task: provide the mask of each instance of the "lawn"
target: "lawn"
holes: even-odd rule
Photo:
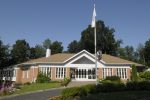
[[[86,97],[82,97],[81,100],[150,100],[150,91],[126,91],[124,92],[116,92],[102,93],[97,94],[93,95],[90,95]]]
[[[23,85],[20,87],[22,88],[14,92],[16,93],[13,94],[17,94],[24,93],[33,91],[42,90],[49,89],[53,88],[60,87],[60,83],[56,82],[57,83],[35,83],[28,85]]]

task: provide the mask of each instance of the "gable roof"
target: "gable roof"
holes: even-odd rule
[[[36,59],[31,60],[21,64],[29,64],[44,63],[58,63],[58,64],[62,63],[62,64],[79,55],[83,53],[87,53],[91,55],[90,56],[94,58],[94,55],[90,53],[85,50],[82,50],[82,51],[76,54],[64,53],[60,53],[52,55],[51,56],[46,58],[47,57],[44,57]],[[131,61],[125,60],[121,58],[113,56],[107,54],[103,54],[102,57],[101,61],[102,60],[105,64],[135,64],[137,66],[144,66],[142,65]]]

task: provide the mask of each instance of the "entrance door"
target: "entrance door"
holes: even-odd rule
[[[86,81],[90,81],[94,79],[95,79],[95,69],[93,68],[94,69],[82,68],[78,68],[76,69],[75,70],[75,80]]]

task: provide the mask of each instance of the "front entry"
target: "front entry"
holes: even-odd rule
[[[72,80],[81,81],[95,81],[96,77],[95,76],[95,68],[90,69],[88,68],[71,68],[71,78]]]

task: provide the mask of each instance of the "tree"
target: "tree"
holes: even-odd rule
[[[28,43],[24,40],[17,40],[15,44],[14,43],[13,48],[11,52],[12,58],[14,62],[14,64],[23,62],[29,60],[30,54],[30,47]]]
[[[46,50],[45,49],[42,45],[36,45],[36,46],[31,48],[30,51],[30,59],[34,59],[42,57],[46,56],[45,55]]]
[[[58,53],[62,53],[63,49],[62,42],[61,42],[56,41],[52,43],[51,48],[51,53],[54,54]]]
[[[132,67],[131,80],[133,81],[137,81],[138,79],[136,66],[134,65],[130,66]]]
[[[128,44],[125,48],[126,59],[127,58],[129,60],[133,60],[134,58],[134,48],[132,46],[128,46]]]
[[[68,52],[72,53],[76,53],[80,51],[80,46],[79,48],[80,45],[78,41],[75,40],[71,42],[68,46]]]
[[[117,52],[119,57],[125,59],[126,59],[126,55],[125,48],[118,48]]]
[[[149,40],[145,42],[145,44],[144,55],[146,64],[150,67],[150,38]]]
[[[46,49],[50,48],[51,44],[51,40],[50,39],[46,39],[43,43],[43,47]]]
[[[143,44],[139,44],[136,50],[136,51],[138,55],[138,61],[141,63],[145,64],[144,49],[145,49]]]
[[[8,47],[10,47],[8,45],[4,45],[1,39],[0,42],[0,69],[2,69],[9,66],[11,64],[10,61],[10,56]]]
[[[115,30],[112,28],[106,27],[104,23],[104,22],[99,20],[99,21],[96,22],[97,32],[97,50],[100,50],[101,49],[103,53],[112,54],[110,55],[115,55],[118,53],[116,53],[118,46],[120,46],[119,42],[114,38],[114,34]],[[86,27],[86,29],[82,31],[81,36],[79,43],[79,50],[83,50],[84,49],[92,53],[94,53],[94,29],[89,25],[87,29]],[[73,52],[77,52],[75,51],[70,51]],[[71,45],[73,45],[73,41],[72,43]],[[70,44],[69,45],[68,47],[70,47]],[[67,49],[69,50],[71,48]],[[72,47],[71,49],[73,50]],[[76,50],[75,48],[74,50]]]

